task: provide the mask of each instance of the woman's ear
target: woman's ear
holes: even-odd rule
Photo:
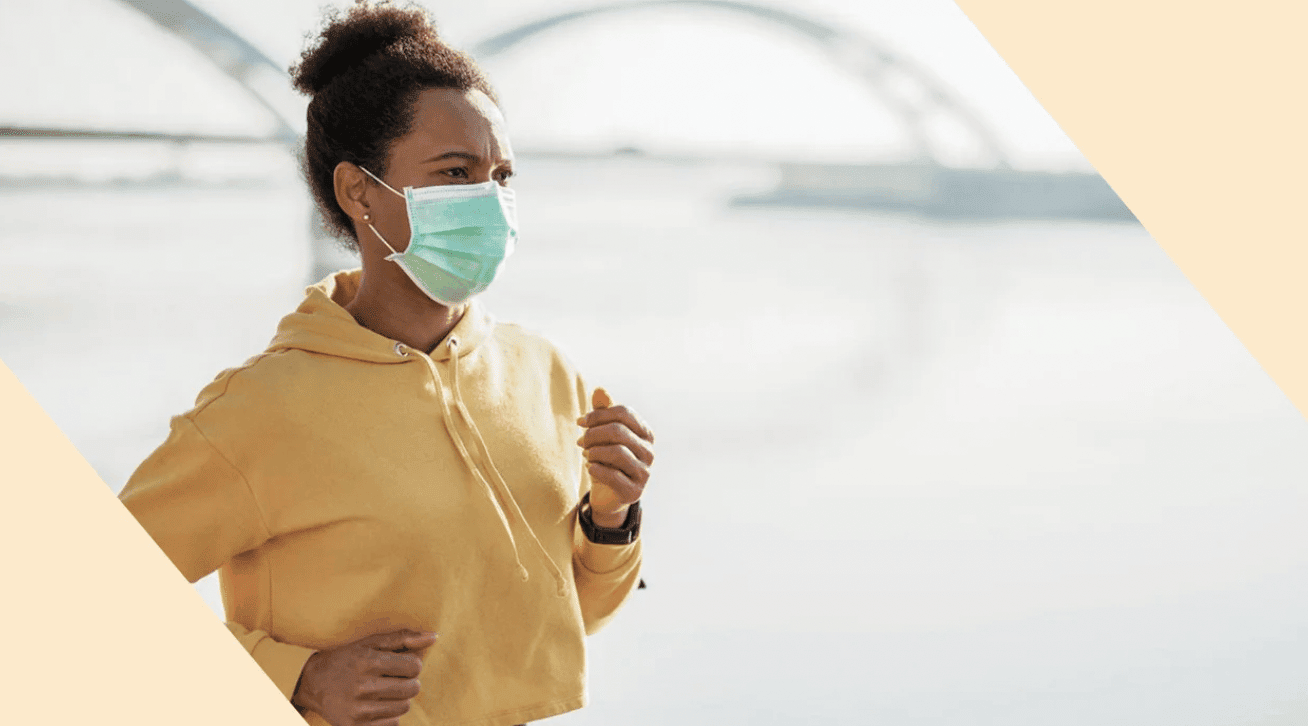
[[[336,201],[341,208],[356,224],[365,222],[371,213],[367,198],[369,185],[367,175],[357,165],[342,161],[334,169],[333,178]]]

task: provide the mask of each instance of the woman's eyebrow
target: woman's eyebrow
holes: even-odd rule
[[[481,158],[475,154],[458,151],[449,151],[425,160],[420,163],[428,163],[440,161],[452,158],[461,158],[474,163],[480,162]]]

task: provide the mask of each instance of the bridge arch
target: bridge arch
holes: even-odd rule
[[[944,84],[915,62],[893,52],[879,41],[861,33],[793,12],[736,0],[632,0],[621,2],[610,2],[589,8],[564,12],[526,23],[488,38],[475,45],[470,52],[481,61],[503,54],[532,38],[570,24],[595,17],[660,7],[671,8],[701,7],[741,14],[766,21],[815,43],[840,67],[853,72],[898,120],[912,140],[920,161],[939,163],[927,123],[933,113],[942,112],[962,125],[994,165],[1001,168],[1009,168],[1008,156],[995,133]],[[895,73],[910,80],[912,91],[891,82]]]
[[[233,30],[187,0],[118,0],[123,4],[140,12],[169,33],[183,40],[236,82],[257,103],[271,115],[276,128],[266,140],[294,147],[304,131],[303,106],[296,105],[299,101],[290,90],[286,70]]]

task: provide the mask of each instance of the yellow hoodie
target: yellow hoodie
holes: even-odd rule
[[[637,584],[641,546],[592,544],[579,531],[576,506],[588,487],[576,420],[588,410],[587,388],[575,370],[550,343],[513,325],[497,323],[475,301],[446,339],[427,355],[361,327],[343,307],[357,291],[359,271],[339,273],[309,289],[302,305],[283,320],[268,350],[218,377],[199,394],[195,408],[172,420],[170,437],[135,472],[119,497],[188,580],[193,582],[218,569],[229,627],[288,699],[306,660],[314,651],[400,628],[438,632],[440,638],[425,654],[421,690],[400,725],[447,724],[509,726],[552,716],[585,706],[585,637],[606,623]],[[308,712],[308,723],[323,726],[326,721]]]

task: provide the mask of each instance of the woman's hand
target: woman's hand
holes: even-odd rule
[[[596,525],[607,528],[620,528],[625,521],[629,505],[639,500],[650,477],[650,468],[654,460],[653,444],[654,434],[635,412],[625,406],[613,406],[606,392],[601,388],[595,390],[592,399],[593,410],[576,422],[587,429],[577,443],[583,447],[592,481],[590,505],[592,518]]]
[[[418,677],[422,668],[422,660],[414,651],[425,649],[435,642],[436,634],[403,630],[367,637],[345,645],[317,652],[308,659],[291,701],[297,708],[316,712],[334,726],[397,726],[400,717],[409,711],[411,699],[420,692]]]

